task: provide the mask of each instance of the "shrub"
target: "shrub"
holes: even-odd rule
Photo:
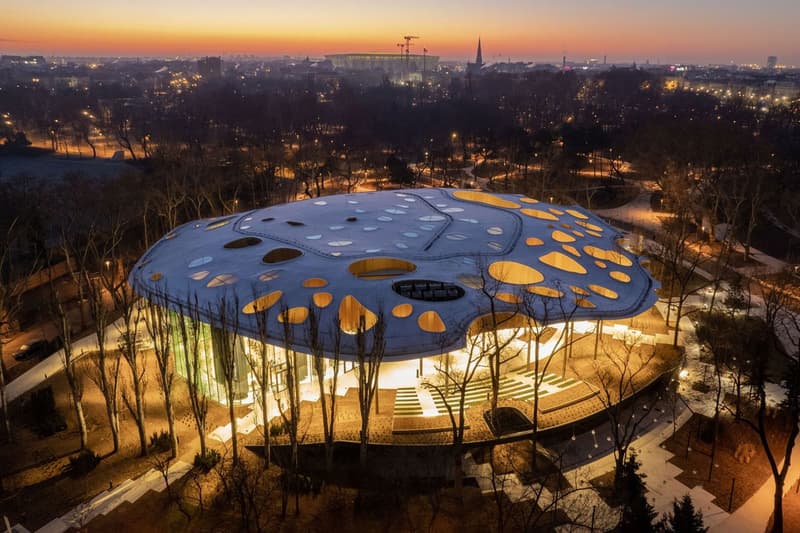
[[[160,432],[155,432],[151,435],[149,447],[150,451],[159,452],[165,452],[171,450],[171,439],[169,433],[163,430]]]
[[[67,425],[63,415],[56,409],[52,387],[47,387],[36,391],[31,394],[31,408],[32,414],[31,419],[34,420],[34,428],[37,434],[41,437],[47,437],[66,429]]]
[[[202,455],[198,452],[194,458],[194,467],[199,469],[205,473],[210,472],[213,467],[220,461],[221,458],[220,453],[213,449],[208,449],[204,455]]]
[[[87,474],[95,468],[99,463],[101,459],[92,449],[85,449],[80,451],[78,455],[69,458],[69,465],[67,465],[67,473],[72,477],[81,477]]]

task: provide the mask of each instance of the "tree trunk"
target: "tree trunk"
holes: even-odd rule
[[[146,456],[148,452],[145,427],[145,416],[143,392],[141,383],[134,372],[133,384],[135,400],[136,420],[140,449],[140,456]]]
[[[0,409],[3,413],[4,426],[8,442],[14,442],[9,410],[8,409],[8,405],[6,387],[4,366],[2,362],[3,348],[0,342]]]
[[[165,400],[164,402],[168,425],[168,429],[170,437],[170,458],[175,459],[177,456],[178,447],[177,436],[175,431],[174,412],[170,393],[165,390],[164,392],[165,396]]]
[[[771,531],[773,533],[783,533],[783,515],[782,511],[783,489],[784,483],[782,479],[775,479],[774,507],[773,524]]]
[[[232,459],[234,464],[238,464],[239,460],[238,448],[237,425],[235,414],[233,398],[233,394],[228,394],[228,401],[229,415],[231,423],[231,435]],[[231,383],[227,390],[232,390],[232,385]]]

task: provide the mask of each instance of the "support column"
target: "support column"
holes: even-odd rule
[[[595,339],[594,352],[593,359],[595,360],[597,359],[599,342],[600,337],[602,334],[602,320],[598,320],[595,333],[596,335]]]

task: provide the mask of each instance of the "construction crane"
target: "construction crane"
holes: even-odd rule
[[[406,41],[405,42],[406,68],[408,69],[409,60],[410,58],[410,54],[411,40],[421,38],[418,36],[410,35],[406,35],[402,38]]]

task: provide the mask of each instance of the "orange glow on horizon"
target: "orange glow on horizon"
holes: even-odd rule
[[[685,17],[681,7],[604,6],[580,4],[580,10],[569,11],[570,0],[564,0],[564,6],[540,6],[514,0],[496,0],[498,6],[486,6],[473,0],[464,0],[463,6],[446,1],[432,4],[411,0],[401,6],[376,0],[368,4],[344,0],[335,5],[318,0],[306,0],[300,5],[271,7],[272,2],[255,3],[229,0],[229,5],[213,9],[183,0],[160,1],[144,0],[136,4],[115,5],[93,0],[78,0],[68,8],[55,0],[39,0],[36,6],[17,4],[4,8],[4,31],[0,39],[0,53],[33,53],[49,55],[128,56],[181,56],[246,54],[272,56],[316,56],[339,52],[396,52],[403,35],[410,32],[422,37],[411,51],[420,52],[424,46],[432,55],[463,60],[474,57],[477,36],[481,35],[486,62],[535,59],[558,60],[564,55],[576,60],[608,56],[610,61],[657,59],[676,61],[712,58],[720,62],[763,60],[769,52],[789,61],[796,48],[794,32],[780,32],[780,24],[790,24],[791,17],[770,17],[761,34],[754,31],[754,18],[733,17],[717,22],[712,11],[696,17]],[[690,10],[689,2],[676,0]]]

